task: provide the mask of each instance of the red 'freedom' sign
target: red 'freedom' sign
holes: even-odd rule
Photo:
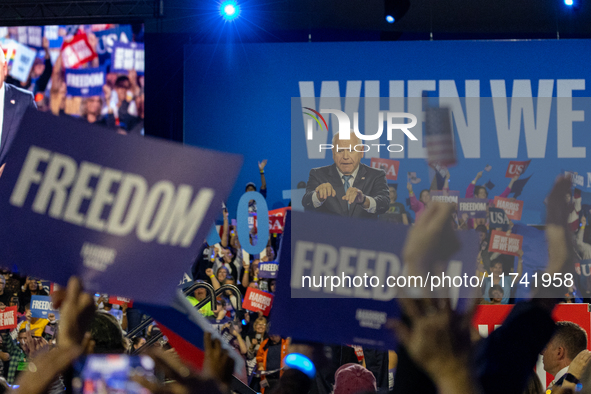
[[[264,316],[268,316],[272,306],[274,296],[272,294],[256,289],[249,287],[246,292],[243,303],[243,308],[251,311],[255,312],[262,311]]]
[[[387,180],[391,180],[396,181],[398,174],[400,162],[396,160],[377,158],[371,158],[370,164],[371,168],[382,169],[386,172],[386,176]]]
[[[7,307],[2,311],[0,311],[0,330],[9,329],[13,329],[17,327],[17,306]]]
[[[518,251],[522,248],[523,240],[523,236],[514,234],[507,235],[507,233],[502,231],[494,230],[491,233],[491,237],[489,245],[489,252],[496,252],[509,255],[518,256]]]
[[[520,175],[525,172],[531,161],[532,160],[527,160],[529,161],[510,161],[506,173],[506,178],[512,178],[517,175]]]
[[[494,205],[496,208],[500,208],[504,210],[508,218],[512,220],[521,220],[524,203],[523,201],[515,200],[510,199],[497,196],[495,196],[494,201]]]

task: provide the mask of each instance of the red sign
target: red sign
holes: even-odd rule
[[[387,180],[391,180],[396,181],[398,174],[400,162],[396,160],[376,158],[371,158],[370,164],[371,168],[382,169],[386,172],[386,176]]]
[[[291,210],[291,207],[282,207],[284,208],[279,208],[268,212],[269,216],[269,233],[275,233],[279,234],[283,233],[284,223],[286,211]],[[254,228],[257,228],[257,215],[252,216],[254,221],[253,224]]]
[[[7,307],[4,310],[0,311],[0,330],[9,329],[13,329],[17,327],[17,306]]]
[[[61,55],[64,68],[76,68],[94,59],[98,56],[88,41],[86,34],[82,33],[77,35],[69,42],[63,45]]]
[[[132,307],[133,304],[133,300],[128,298],[115,296],[110,296],[108,302],[111,304],[115,304],[120,305],[127,304],[128,307]]]
[[[512,309],[514,305],[478,305],[473,318],[472,323],[482,337],[486,337],[501,325]],[[554,309],[552,317],[556,321],[570,321],[576,323],[587,332],[588,340],[587,348],[591,348],[591,315],[588,309],[590,304],[558,304]],[[538,375],[542,382],[543,387],[546,387],[553,379],[552,375],[543,373],[542,368],[541,355],[538,362]]]
[[[529,165],[531,161],[532,160],[527,160],[529,161],[510,161],[506,174],[506,178],[512,178],[517,175],[521,175],[526,170]]]
[[[494,205],[496,208],[500,208],[504,210],[508,218],[512,220],[521,220],[524,202],[522,201],[516,200],[495,196],[494,201]]]
[[[246,292],[243,303],[242,308],[255,312],[262,311],[264,316],[268,316],[272,306],[274,296],[272,294],[256,289],[249,287]]]
[[[269,211],[269,229],[270,233],[275,233],[279,234],[283,233],[284,223],[286,212],[292,208],[290,207],[281,208]]]
[[[523,240],[523,236],[514,234],[507,235],[507,233],[502,231],[494,230],[491,233],[491,237],[489,245],[489,252],[496,252],[509,255],[518,256],[517,251],[522,248]]]

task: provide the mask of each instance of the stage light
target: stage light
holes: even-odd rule
[[[564,0],[565,5],[570,6],[572,6],[574,3],[574,1],[572,0]]]
[[[410,7],[410,0],[384,0],[384,15],[387,22],[391,24],[399,20],[406,14]]]
[[[239,16],[240,12],[240,7],[235,0],[229,0],[221,3],[220,6],[220,15],[227,21],[231,21],[235,19]]]

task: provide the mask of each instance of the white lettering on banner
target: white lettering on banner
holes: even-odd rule
[[[363,309],[356,309],[356,318],[359,322],[359,326],[375,329],[379,329],[386,323],[387,319],[387,313],[378,311],[367,310]]]
[[[54,310],[53,305],[53,303],[49,301],[36,300],[32,300],[31,303],[31,309],[33,309]]]
[[[538,93],[536,98],[532,93],[532,81],[528,79],[513,80],[512,95],[508,96],[505,80],[490,80],[492,108],[494,115],[500,158],[517,158],[521,131],[523,127],[528,158],[546,158],[549,125],[555,84],[556,83],[557,158],[586,158],[586,146],[576,146],[573,137],[573,122],[584,122],[584,110],[573,110],[573,91],[585,89],[585,79],[538,79]],[[461,148],[465,158],[481,158],[481,115],[480,80],[465,80],[465,100],[459,99],[455,80],[439,80],[439,105],[451,109]],[[346,81],[346,90],[342,96],[338,81],[321,81],[318,107],[316,101],[317,95],[313,81],[298,81],[302,107],[343,111],[351,120],[359,110],[363,80]],[[391,80],[389,84],[389,111],[403,113],[405,109],[405,81],[408,98],[420,98],[423,91],[436,91],[436,80],[419,80],[397,81]],[[425,158],[425,150],[422,143],[422,126],[425,118],[421,100],[408,100],[407,112],[416,116],[418,125],[412,129],[417,141],[409,141],[402,135],[392,134],[390,142],[403,146],[407,144],[407,158]],[[377,114],[381,112],[376,99],[380,81],[365,81],[365,130],[381,130]],[[309,159],[325,159],[327,150],[318,150],[319,144],[325,144],[329,139],[329,133],[310,119],[310,126],[313,130],[313,140],[306,139],[307,154]],[[339,124],[336,114],[325,117],[331,131],[331,136],[338,132]],[[390,152],[389,158],[404,158],[404,149]],[[306,138],[307,116],[302,114],[304,121],[302,135]],[[365,157],[379,157],[372,149],[373,155]]]
[[[514,202],[506,201],[499,200],[497,204],[497,208],[501,208],[505,210],[508,210],[514,212],[519,210],[519,204]]]
[[[83,259],[84,266],[90,268],[103,272],[114,262],[117,252],[113,249],[85,242],[83,245],[81,252]]]
[[[77,163],[72,157],[31,145],[9,201],[14,206],[22,208],[29,195],[33,191],[34,198],[31,208],[33,212],[84,227],[117,236],[126,236],[135,229],[137,238],[143,242],[151,242],[155,240],[159,243],[175,246],[190,247],[215,194],[214,190],[209,188],[201,188],[194,194],[192,185],[181,184],[177,187],[170,181],[162,180],[150,186],[146,179],[139,174],[127,173],[88,162]],[[84,201],[90,201],[88,209],[85,213],[80,211]],[[47,164],[44,173],[37,170],[42,162]],[[98,178],[95,189],[91,187],[91,180]],[[116,194],[111,192],[114,185],[118,185]],[[108,216],[104,217],[104,211],[110,207]],[[39,185],[36,191],[32,185]]]
[[[584,177],[581,175],[567,171],[565,172],[565,176],[570,176],[572,181],[574,185],[578,185],[579,186],[584,187],[585,183],[584,181]]]
[[[270,272],[274,272],[278,271],[278,264],[260,264],[259,266],[259,270],[261,271]]]
[[[66,76],[66,84],[71,87],[82,88],[94,87],[103,86],[105,78],[104,72],[95,72],[97,73],[85,74],[76,74],[68,73]]]
[[[459,211],[485,211],[487,207],[488,203],[472,203],[460,202],[459,206]]]
[[[4,327],[5,326],[9,326],[14,324],[14,311],[9,311],[4,313],[0,313],[0,326]]]
[[[302,241],[296,241],[294,259],[292,263],[292,274],[291,285],[292,289],[303,289],[303,280],[307,279],[311,283],[307,288],[311,291],[322,292],[344,296],[382,300],[390,300],[397,295],[397,287],[379,286],[368,289],[363,286],[349,286],[352,282],[352,276],[358,276],[366,280],[373,275],[382,278],[399,275],[401,268],[400,258],[392,253],[343,247],[337,249],[332,245]],[[331,276],[343,277],[343,285],[334,287],[334,292],[331,287],[317,284],[316,278],[320,277],[320,281]],[[369,268],[369,261],[374,261],[374,268]]]
[[[261,309],[265,309],[271,305],[271,298],[254,292],[251,292],[249,296],[249,300],[250,300],[253,306],[257,303],[257,307]]]
[[[77,56],[80,60],[85,59],[92,57],[92,52],[84,40],[83,40],[73,43],[72,45],[72,49],[77,53]]]
[[[432,196],[431,195],[431,200],[434,201],[444,202],[449,203],[455,203],[457,204],[459,196],[446,196],[440,195],[434,196],[436,195]]]

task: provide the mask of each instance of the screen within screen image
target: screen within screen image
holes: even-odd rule
[[[32,92],[37,110],[50,111],[56,115],[67,115],[110,128],[122,134],[143,134],[144,102],[144,29],[142,24],[125,25],[121,24],[97,24],[93,25],[71,25],[0,27],[0,45],[3,50],[8,71],[5,83]]]

